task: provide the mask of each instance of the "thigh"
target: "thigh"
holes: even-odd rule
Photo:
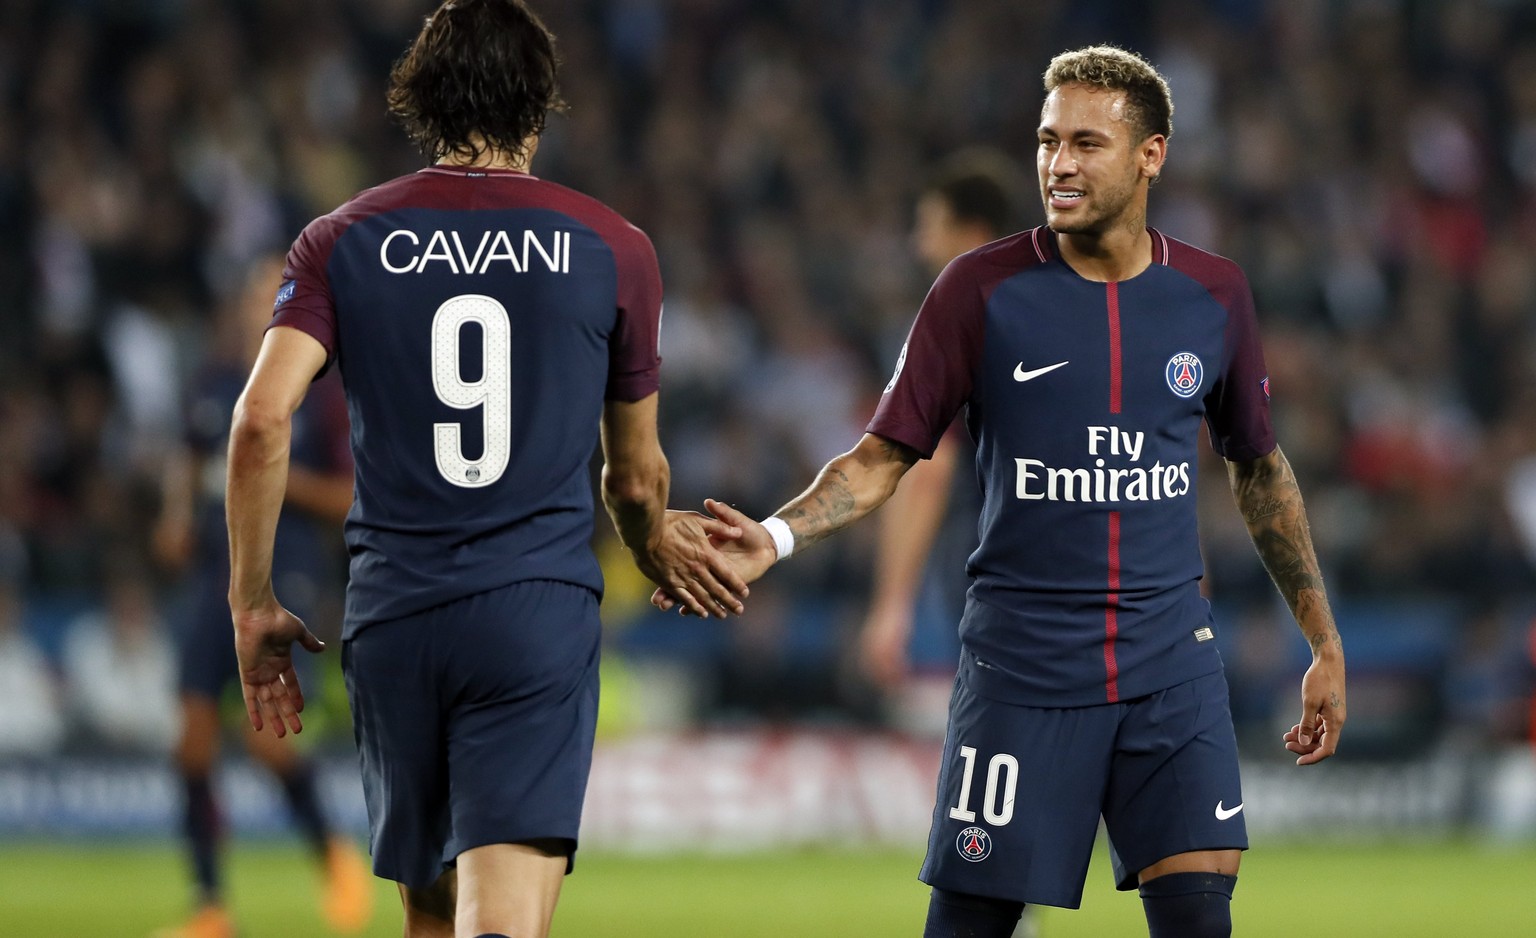
[[[350,705],[370,831],[370,850],[375,874],[418,890],[429,890],[444,872],[440,857],[449,832],[447,765],[444,750],[437,675],[431,640],[434,623],[428,613],[368,626],[342,643],[342,666]]]
[[[1072,908],[1078,907],[1097,831],[1119,709],[1116,705],[1076,708],[1037,708],[1017,706],[973,694],[960,676],[952,700],[928,851],[920,879],[929,885],[975,895]]]
[[[1248,848],[1236,745],[1224,675],[1218,672],[1130,702],[1117,742],[1103,814],[1113,847],[1114,873],[1118,889],[1135,889],[1138,872],[1165,858],[1198,851],[1242,850]]]
[[[451,863],[461,852],[488,845],[559,841],[567,858],[574,854],[591,761],[597,714],[600,622],[595,594],[585,588],[549,581],[531,581],[475,597],[467,627],[450,649],[453,660],[444,665],[453,689],[445,725],[452,831],[442,859]]]

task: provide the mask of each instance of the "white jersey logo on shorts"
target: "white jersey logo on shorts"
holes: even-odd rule
[[[1221,800],[1215,808],[1215,817],[1221,821],[1225,821],[1233,817],[1243,810],[1244,804],[1241,803],[1229,809],[1225,809]]]

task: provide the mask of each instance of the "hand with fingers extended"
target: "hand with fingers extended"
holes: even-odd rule
[[[729,582],[740,585],[739,596],[746,597],[746,585],[761,577],[777,560],[778,556],[772,536],[762,525],[727,504],[708,498],[704,505],[711,516],[691,515],[703,524],[711,525],[710,532],[721,530],[731,532],[729,537],[710,533],[709,546],[725,565],[726,577]],[[700,614],[699,604],[688,586],[684,583],[681,589],[664,583],[652,594],[651,603],[666,612],[678,607],[680,614]]]
[[[742,602],[748,595],[747,583],[724,552],[743,535],[743,529],[735,523],[695,512],[669,510],[643,553],[636,550],[635,560],[640,570],[659,587],[656,592],[676,596],[690,613],[706,618],[742,613],[745,608]]]
[[[1283,735],[1286,749],[1298,755],[1297,765],[1314,764],[1332,756],[1337,750],[1340,734],[1346,717],[1344,664],[1341,656],[1316,657],[1305,674],[1302,682],[1303,710],[1302,720]]]
[[[283,737],[289,729],[296,734],[303,730],[299,714],[304,709],[304,696],[292,661],[292,644],[297,641],[307,652],[318,653],[324,650],[325,644],[308,630],[303,622],[273,598],[253,608],[233,612],[236,651],[243,694],[249,718],[254,729],[259,732],[270,724],[276,736]]]

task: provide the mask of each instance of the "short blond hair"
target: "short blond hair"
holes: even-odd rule
[[[1083,84],[1125,93],[1130,115],[1142,138],[1155,134],[1170,138],[1173,132],[1172,120],[1173,106],[1170,89],[1164,77],[1145,59],[1135,53],[1109,45],[1098,45],[1061,53],[1051,60],[1043,78],[1046,94],[1066,84]]]

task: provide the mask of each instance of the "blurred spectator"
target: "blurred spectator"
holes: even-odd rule
[[[61,660],[70,710],[90,736],[90,741],[118,751],[168,754],[179,733],[178,702],[175,693],[175,653],[164,622],[158,614],[152,583],[143,565],[120,566],[108,575],[103,605],[70,622]]]
[[[984,3],[977,0],[591,0],[535,3],[562,41],[570,115],[553,123],[540,148],[540,174],[599,196],[654,235],[668,292],[662,424],[679,506],[719,492],[761,516],[796,494],[786,487],[825,461],[868,417],[929,279],[905,242],[908,208],[943,154],[977,143],[1032,158],[1045,62],[1064,47],[1108,40],[1135,48],[1167,71],[1180,104],[1169,171],[1150,221],[1172,236],[1211,245],[1249,270],[1265,331],[1277,422],[1308,497],[1332,593],[1349,600],[1448,599],[1465,607],[1443,627],[1458,630],[1487,593],[1512,602],[1536,597],[1530,417],[1536,398],[1536,5],[1496,0],[1414,3],[1169,0],[1134,6],[1107,0]],[[381,117],[382,81],[427,7],[412,0],[55,3],[15,0],[0,5],[0,479],[0,518],[18,529],[32,560],[28,594],[72,595],[101,581],[101,544],[142,544],[189,379],[214,342],[211,310],[255,256],[285,248],[302,223],[361,186],[420,166],[404,138]],[[838,669],[862,614],[872,539],[855,535],[829,543],[817,569],[785,587],[779,611],[734,638],[742,656],[699,656],[703,684],[756,659],[800,673]],[[1247,547],[1217,534],[1209,553],[1214,598],[1237,609],[1268,601],[1270,588]],[[830,632],[822,642],[802,641],[801,619]]]
[[[65,721],[55,674],[42,652],[24,630],[17,587],[21,571],[21,558],[5,537],[6,531],[0,526],[0,699],[5,703],[0,708],[0,759],[22,757],[44,757],[56,751],[65,736]]]

